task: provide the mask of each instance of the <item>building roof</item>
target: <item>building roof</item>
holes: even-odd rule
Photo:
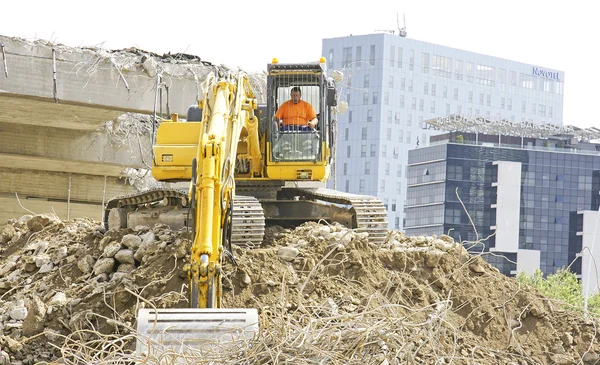
[[[519,123],[511,122],[507,120],[493,120],[482,117],[470,117],[454,114],[446,116],[430,119],[424,122],[435,130],[454,131],[468,133],[478,133],[492,135],[498,135],[526,137],[533,138],[546,138],[561,135],[566,135],[580,139],[589,140],[600,139],[600,129],[593,127],[584,129],[570,125],[566,126],[562,126],[548,123],[536,123],[529,121]]]

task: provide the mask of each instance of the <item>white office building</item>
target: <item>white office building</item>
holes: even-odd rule
[[[564,72],[549,68],[545,65],[533,65],[475,53],[420,41],[387,33],[322,39],[322,55],[327,59],[329,71],[338,70],[344,72],[344,80],[341,84],[339,99],[348,103],[348,110],[339,116],[335,175],[336,189],[343,191],[376,195],[388,206],[390,228],[403,229],[403,215],[406,196],[406,174],[408,150],[429,145],[428,138],[434,131],[425,129],[424,120],[452,114],[484,117],[491,120],[505,120],[514,122],[529,121],[562,125]]]

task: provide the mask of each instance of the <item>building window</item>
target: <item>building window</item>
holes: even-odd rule
[[[524,101],[522,101],[521,106],[521,112],[525,113],[526,111],[526,102]]]
[[[449,58],[437,55],[433,55],[432,73],[435,75],[444,77],[451,78],[452,70],[452,65],[451,67],[452,60]]]
[[[380,180],[380,190],[381,192],[385,192],[385,180],[381,179],[383,180]]]
[[[429,54],[427,53],[422,53],[422,61],[421,59],[422,71],[424,73],[429,73]]]
[[[379,100],[378,102],[378,93],[379,92],[375,91],[373,93],[372,103],[374,104],[378,104]]]
[[[407,126],[411,126],[412,124],[412,114],[408,114],[407,117]]]
[[[461,60],[456,60],[454,69],[455,77],[456,80],[462,80],[463,78],[463,61]]]
[[[444,85],[443,88],[443,98],[447,98],[447,93],[448,89],[447,91],[447,86]]]
[[[411,142],[411,132],[409,131],[407,131],[406,136],[406,143],[410,144]]]
[[[398,164],[400,165],[397,165],[397,175],[395,176],[399,177],[402,177],[402,165]]]
[[[501,97],[501,109],[505,109],[505,97]]]
[[[394,86],[394,76],[392,75],[389,76],[388,85],[391,88],[395,87]]]
[[[346,95],[346,100],[349,105],[351,102],[351,94],[349,91]]]
[[[477,68],[477,83],[484,85],[491,86],[495,86],[495,68],[489,66],[479,65],[478,63]]]
[[[372,114],[373,114],[373,110],[372,109],[368,109],[367,112],[367,122],[372,122],[373,119]]]
[[[424,99],[421,98],[419,101],[419,110],[422,111],[424,110]]]
[[[409,53],[409,70],[412,71],[414,70],[414,50],[410,50]]]
[[[376,157],[376,144],[371,144],[370,151],[370,157]]]
[[[539,108],[540,116],[545,117],[546,115],[546,106],[541,104],[540,103]]]
[[[404,108],[405,104],[404,95],[400,95],[400,101],[399,99],[400,108]]]
[[[459,92],[458,88],[455,88],[454,91],[454,100],[458,101]]]
[[[435,97],[436,95],[436,84],[432,84],[431,93],[431,95]]]
[[[370,85],[370,76],[369,74],[365,74],[364,77],[364,82],[363,84],[364,88],[368,88]]]
[[[403,141],[403,130],[398,130],[398,142],[402,143]]]
[[[402,183],[398,182],[396,184],[396,192],[397,194],[401,194],[401,184]]]
[[[350,158],[351,156],[351,145],[348,145],[347,148],[347,157]]]
[[[406,82],[405,78],[401,78],[401,83],[400,88],[403,92],[405,89],[405,82],[406,84],[405,80]]]
[[[370,48],[369,62],[371,66],[374,66],[375,64],[375,56],[376,50],[375,45],[371,45]]]
[[[395,217],[395,229],[398,230],[399,228],[399,223],[400,219],[399,217]]]
[[[509,98],[507,100],[507,108],[508,110],[512,110],[512,100],[513,99]]]
[[[351,65],[352,61],[352,47],[344,47],[343,50],[343,66],[341,66],[345,68]]]
[[[517,76],[516,71],[511,71],[511,77],[510,84],[512,85],[516,85],[517,83]]]
[[[529,89],[535,89],[535,76],[533,75],[525,74],[521,73],[520,75],[521,79],[521,87]]]
[[[487,94],[486,103],[487,106],[491,106],[491,94]]]
[[[361,145],[361,157],[366,157],[366,145]]]
[[[348,192],[349,192],[349,180],[346,180],[345,183],[345,191]]]
[[[395,46],[390,46],[390,58],[389,56],[390,63],[390,67],[394,67],[395,63]]]
[[[352,123],[353,116],[353,112],[351,111],[349,111],[348,114],[348,123]]]
[[[436,104],[435,100],[431,100],[430,105],[430,111],[431,113],[435,113]]]
[[[395,124],[400,124],[400,112],[396,112],[395,115]]]
[[[343,175],[347,175],[347,163],[344,163],[343,166]]]
[[[365,190],[365,180],[360,179],[362,180],[359,181],[359,192],[364,192]]]
[[[399,147],[394,147],[393,153],[393,157],[394,159],[398,159],[399,155]]]
[[[388,110],[387,115],[387,119],[388,123],[392,123],[392,110]]]
[[[381,146],[382,150],[382,157],[387,157],[387,147],[385,144]]]
[[[413,92],[413,80],[411,79],[409,79],[408,84],[408,92]]]
[[[397,67],[400,68],[402,68],[403,50],[403,48],[402,47],[398,47]]]
[[[368,105],[368,103],[369,95],[367,90],[366,89],[363,93],[363,105]]]
[[[396,210],[396,199],[392,199],[392,203],[391,210],[395,212]]]
[[[384,95],[384,105],[389,105],[389,92],[385,92]]]
[[[469,82],[473,82],[474,78],[474,72],[473,63],[467,62],[466,67],[466,80]]]
[[[392,137],[392,130],[391,128],[387,128],[386,133],[386,137],[388,141],[391,141]]]
[[[424,82],[424,86],[423,93],[426,95],[428,95],[428,82]]]
[[[370,175],[370,162],[368,161],[366,162],[365,163],[365,175]]]
[[[357,46],[356,49],[356,67],[359,68],[361,67],[360,62],[361,64],[362,56],[362,50],[361,46]]]
[[[390,165],[391,164],[387,163],[385,165],[385,175],[390,175]]]
[[[367,140],[367,127],[362,127],[362,132],[361,139],[363,140]]]
[[[479,104],[482,105],[484,104],[484,95],[485,94],[481,93],[479,95]]]
[[[328,68],[334,68],[334,51],[333,49],[329,49],[328,64]]]
[[[345,129],[344,137],[347,142],[349,138],[349,130],[350,129],[346,128]]]

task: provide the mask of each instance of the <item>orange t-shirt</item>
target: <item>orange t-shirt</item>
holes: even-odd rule
[[[276,112],[275,117],[279,120],[283,120],[283,126],[293,125],[302,126],[306,126],[308,122],[316,117],[315,111],[311,105],[305,101],[301,100],[295,105],[292,100],[288,100],[280,106],[279,110]]]

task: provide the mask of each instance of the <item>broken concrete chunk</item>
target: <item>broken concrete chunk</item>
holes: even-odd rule
[[[138,249],[142,243],[142,238],[136,235],[132,234],[128,234],[123,237],[121,241],[121,244],[126,247],[134,251]]]
[[[48,304],[52,306],[63,306],[67,304],[67,299],[65,293],[61,292],[57,292],[53,297]]]
[[[53,263],[49,262],[50,263],[45,263],[45,264],[41,266],[38,272],[38,273],[42,273],[41,274],[50,272],[54,267]]]
[[[22,306],[23,307],[16,307],[11,310],[10,309],[9,315],[12,319],[17,320],[23,320],[26,318],[28,311],[26,307]]]
[[[87,274],[92,272],[94,265],[95,260],[94,259],[91,255],[86,255],[81,259],[77,262],[77,266],[82,273]]]
[[[108,274],[112,272],[115,265],[115,259],[111,257],[109,258],[103,258],[98,260],[94,266],[94,275]]]
[[[29,337],[41,333],[44,329],[45,320],[46,312],[46,308],[43,302],[39,297],[34,295],[31,303],[29,312],[23,323],[23,335]]]
[[[114,257],[117,252],[122,249],[122,247],[120,243],[116,242],[111,242],[103,251],[103,256],[107,258],[111,258]]]
[[[115,258],[119,263],[124,264],[135,264],[134,254],[132,250],[128,249],[122,249],[115,254]]]
[[[30,230],[34,232],[38,232],[50,225],[55,224],[61,221],[53,215],[49,214],[40,214],[34,216],[27,221],[27,225]]]
[[[137,267],[133,264],[129,264],[125,263],[118,266],[117,272],[125,273],[129,273],[135,270],[136,268]]]
[[[16,233],[16,231],[12,225],[5,225],[0,231],[0,244],[6,244],[12,240]]]
[[[296,248],[290,247],[281,247],[277,253],[278,257],[283,260],[288,262],[292,261],[298,256],[299,252],[300,251]]]

